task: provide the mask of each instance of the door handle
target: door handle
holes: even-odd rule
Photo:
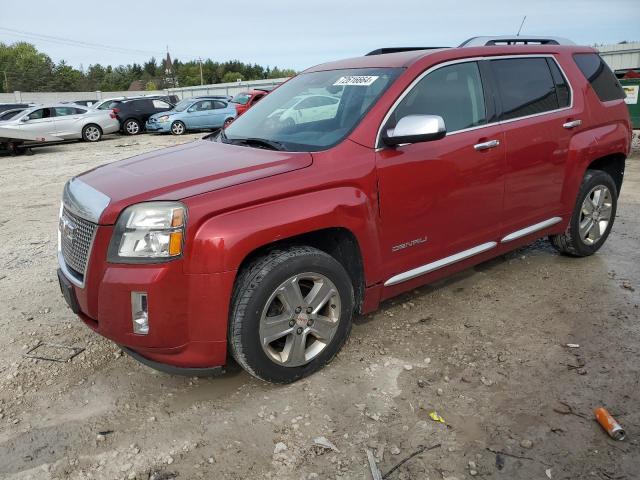
[[[480,151],[489,149],[497,147],[500,145],[500,141],[496,139],[492,140],[480,143],[474,145],[474,148],[476,151]]]
[[[569,121],[563,124],[563,128],[567,129],[571,129],[580,126],[582,123],[582,121],[578,119],[578,120]]]

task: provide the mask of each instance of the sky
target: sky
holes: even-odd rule
[[[376,48],[396,46],[455,46],[471,36],[515,34],[526,14],[522,35],[533,34],[562,36],[581,44],[604,44],[640,40],[640,0],[438,0],[395,0],[391,1],[361,0],[281,0],[232,2],[185,0],[175,3],[162,0],[140,2],[115,0],[93,3],[82,0],[0,0],[0,42],[28,41],[57,61],[64,59],[68,64],[78,67],[96,63],[116,65],[147,61],[153,54],[158,59],[165,54],[167,45],[173,58],[188,60],[200,57],[222,61],[234,59],[262,65],[300,70],[319,63],[361,55]]]

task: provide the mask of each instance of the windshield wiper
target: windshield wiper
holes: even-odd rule
[[[259,148],[266,148],[279,151],[287,150],[282,143],[277,141],[259,138],[248,137],[250,138],[245,138],[229,139],[231,143],[237,144],[252,145],[252,144]]]

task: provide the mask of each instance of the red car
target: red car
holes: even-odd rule
[[[237,114],[236,118],[246,112],[250,108],[263,98],[269,93],[269,90],[253,89],[247,91],[241,92],[237,94],[232,98],[231,102],[235,105]]]
[[[560,253],[579,258],[596,253],[611,232],[631,139],[629,116],[619,82],[594,50],[559,39],[474,38],[459,48],[403,51],[372,55],[314,66],[281,86],[217,136],[153,152],[91,170],[70,180],[65,186],[59,224],[59,277],[62,291],[73,311],[94,331],[114,341],[135,358],[156,368],[193,375],[211,373],[224,367],[229,353],[252,375],[271,382],[290,382],[315,372],[333,358],[349,336],[353,314],[372,312],[381,301],[467,268],[546,236]],[[298,115],[286,113],[296,108],[305,110]]]

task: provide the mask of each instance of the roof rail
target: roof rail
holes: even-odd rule
[[[446,48],[451,48],[449,47],[384,47],[372,51],[364,55],[367,56],[380,55],[385,54],[403,52],[409,51],[426,50]]]
[[[559,37],[531,36],[479,36],[477,37],[473,37],[460,44],[459,47],[472,47],[483,46],[506,45],[527,45],[531,44],[540,45],[575,45],[575,43],[565,38]]]

